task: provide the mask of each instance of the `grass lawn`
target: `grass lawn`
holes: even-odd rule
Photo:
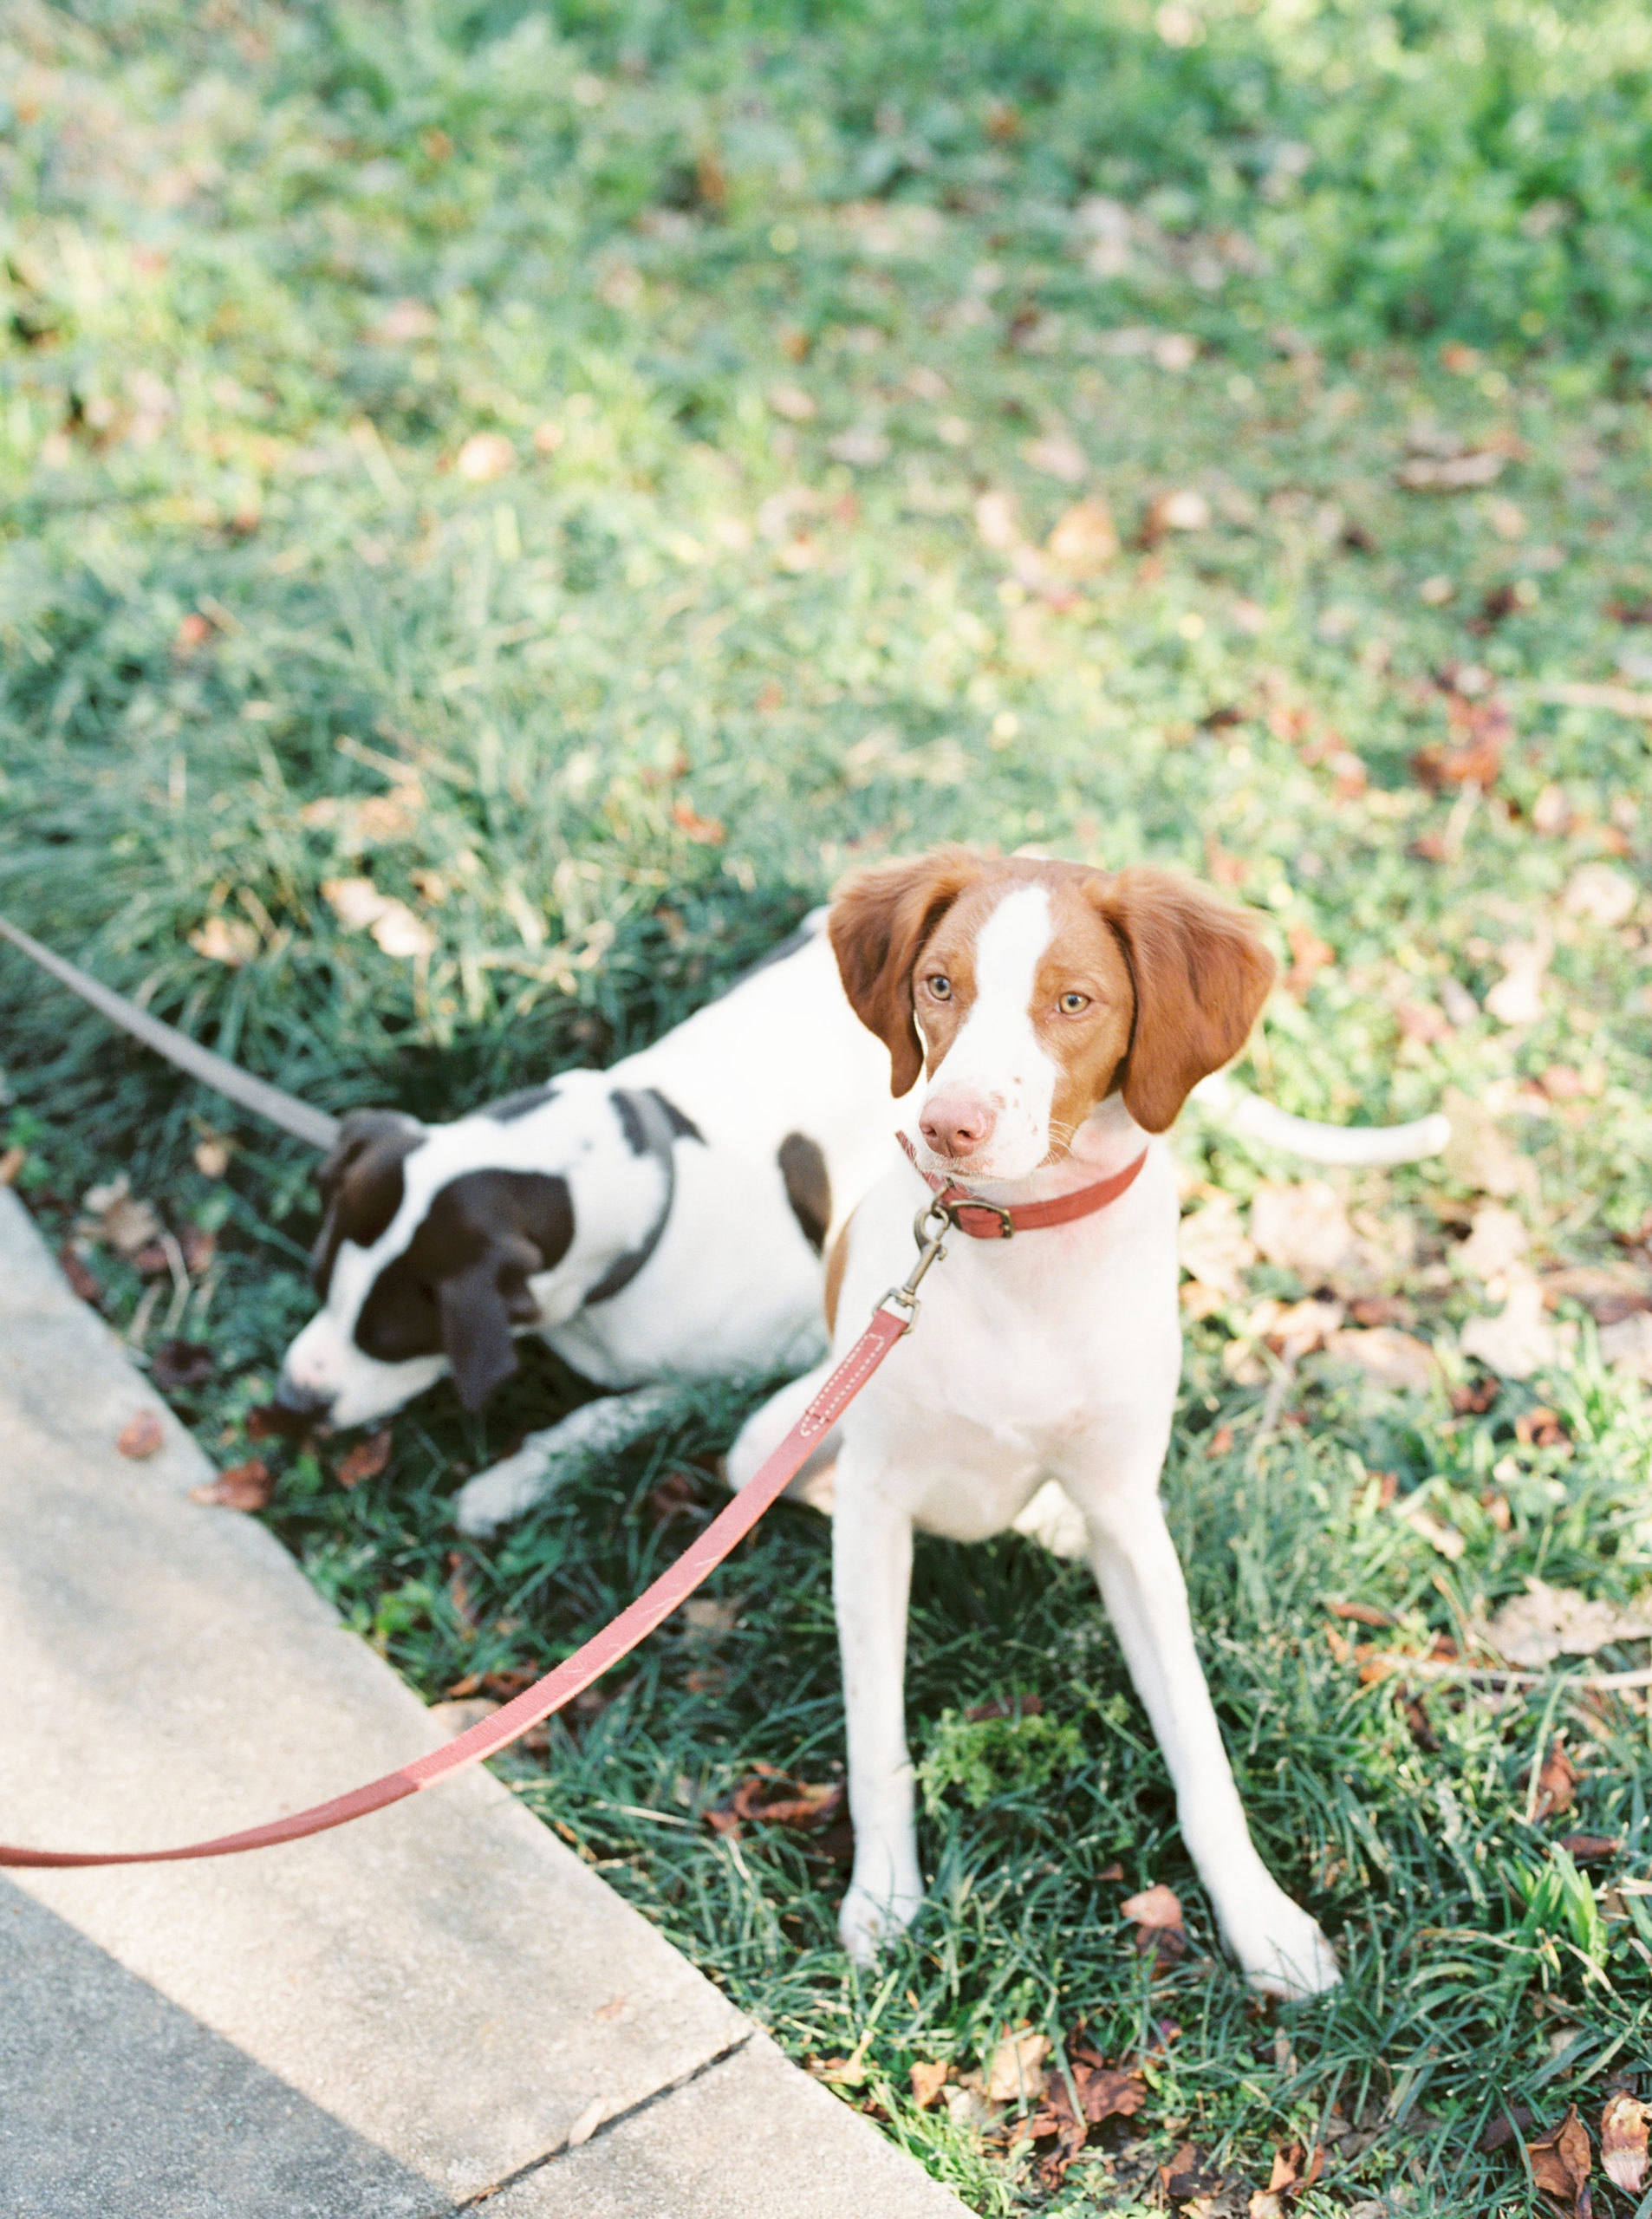
[[[1581,2213],[1544,2132],[1646,2083],[1652,1981],[1647,1691],[1584,1683],[1647,1662],[1633,1632],[1508,1685],[1448,1670],[1530,1578],[1626,1606],[1652,1574],[1648,1402],[1619,1327],[1652,1288],[1648,740],[1652,729],[1652,30],[1629,6],[1292,4],[696,6],[107,4],[0,9],[0,909],[224,1052],[331,1109],[389,1101],[431,1117],[646,1040],[722,985],[857,861],[952,838],[1193,868],[1266,911],[1286,973],[1239,1074],[1288,1110],[1343,1122],[1454,1110],[1446,1159],[1314,1193],[1191,1113],[1178,1139],[1193,1220],[1185,1396],[1166,1483],[1215,1695],[1260,1842],[1338,1942],[1345,1987],[1293,2013],[1259,2008],[1220,1962],[1157,1757],[1087,1577],[1020,1542],[919,1548],[909,1684],[933,1907],[875,1980],[855,1978],[835,1947],[838,1835],[750,1816],[767,1767],[823,1790],[842,1760],[825,1529],[783,1507],[672,1629],[507,1770],[525,1799],[778,2039],[984,2213]],[[8,953],[0,960],[0,1163],[221,1465],[271,1463],[270,1519],[320,1587],[430,1700],[544,1667],[594,1630],[693,1533],[743,1400],[707,1393],[648,1450],[587,1473],[497,1545],[459,1545],[445,1506],[454,1486],[581,1391],[545,1358],[472,1421],[440,1387],[399,1419],[384,1468],[341,1486],[348,1440],[290,1454],[245,1432],[306,1302],[311,1162],[114,1038]],[[1121,2066],[1127,2100],[1072,2161],[977,2085],[1015,2035],[1047,2036],[1056,2077]],[[1436,1347],[1431,1384],[1383,1385],[1318,1344],[1378,1326]],[[1180,1897],[1187,1947],[1141,1950],[1123,1901],[1161,1883]],[[121,1173],[153,1220],[82,1198]],[[1594,2212],[1647,2212],[1595,2164]]]

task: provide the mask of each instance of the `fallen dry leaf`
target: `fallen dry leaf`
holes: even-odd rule
[[[480,484],[494,481],[513,469],[517,459],[512,441],[498,433],[483,432],[472,434],[460,447],[454,465],[459,476],[471,482]]]
[[[501,1706],[498,1702],[484,1697],[470,1697],[439,1701],[427,1706],[427,1715],[450,1739],[457,1737],[495,1714]]]
[[[1573,1806],[1577,1773],[1560,1737],[1555,1737],[1537,1771],[1531,1796],[1531,1815],[1532,1822],[1561,1815]]]
[[[1067,435],[1058,433],[1027,442],[1022,449],[1024,459],[1032,467],[1069,486],[1079,484],[1088,473],[1090,463],[1082,449]]]
[[[1342,1304],[1310,1298],[1288,1305],[1270,1297],[1255,1305],[1246,1320],[1246,1334],[1266,1343],[1268,1348],[1288,1363],[1295,1363],[1304,1356],[1326,1345],[1342,1326],[1343,1313]]]
[[[1393,1326],[1378,1325],[1368,1329],[1345,1328],[1330,1334],[1324,1345],[1333,1360],[1355,1365],[1380,1384],[1411,1390],[1426,1390],[1433,1382],[1435,1368],[1433,1350],[1427,1343]]]
[[[1569,879],[1562,898],[1562,909],[1568,914],[1582,916],[1606,929],[1621,926],[1632,915],[1639,898],[1636,883],[1627,874],[1605,862],[1593,862],[1578,866]]]
[[[814,1784],[800,1780],[767,1763],[758,1762],[736,1788],[726,1802],[706,1813],[706,1821],[715,1832],[738,1838],[743,1823],[784,1825],[808,1832],[828,1829],[826,1845],[834,1855],[845,1845],[831,1839],[838,1830],[829,1825],[843,1809],[846,1793],[842,1780]]]
[[[887,459],[891,450],[891,443],[888,435],[874,426],[861,426],[848,429],[827,440],[827,451],[833,459],[856,467],[875,467]]]
[[[198,1503],[247,1513],[260,1511],[267,1506],[274,1489],[274,1476],[263,1461],[255,1459],[221,1472],[216,1479],[191,1489],[191,1499]]]
[[[1179,1236],[1180,1262],[1194,1281],[1211,1288],[1226,1302],[1236,1301],[1243,1292],[1243,1274],[1257,1261],[1258,1251],[1243,1228],[1234,1198],[1220,1191],[1181,1220]]]
[[[380,344],[408,344],[436,335],[439,325],[433,309],[416,298],[403,298],[390,303],[362,335],[371,342]]]
[[[983,2068],[982,2092],[990,2101],[1029,2104],[1038,2101],[1046,2082],[1045,2061],[1052,2047],[1048,2036],[1024,2028],[1005,2037],[998,2045]]]
[[[727,837],[725,828],[719,821],[699,816],[686,797],[675,803],[671,810],[672,822],[693,842],[699,844],[721,844]]]
[[[939,2097],[947,2079],[950,2069],[947,2064],[919,2060],[913,2063],[909,2069],[909,2079],[914,2101],[920,2109],[930,2108]]]
[[[115,1446],[119,1453],[128,1459],[144,1460],[158,1453],[164,1445],[165,1436],[161,1418],[154,1409],[145,1407],[128,1420],[117,1436]]]
[[[367,877],[324,881],[321,888],[323,897],[348,930],[367,929],[386,954],[399,958],[430,954],[438,944],[433,932],[400,900],[381,894]]]
[[[1501,949],[1499,958],[1505,967],[1505,976],[1484,996],[1483,1008],[1502,1023],[1512,1027],[1534,1024],[1542,1017],[1544,1008],[1543,983],[1553,947],[1546,934],[1530,941],[1510,941]]]
[[[1483,449],[1446,457],[1415,456],[1401,465],[1395,473],[1397,482],[1407,490],[1450,492],[1489,485],[1500,476],[1508,457],[1497,450]]]
[[[393,1439],[392,1428],[385,1428],[356,1444],[341,1460],[335,1470],[339,1486],[348,1490],[382,1474],[390,1458]]]
[[[1593,2164],[1588,2134],[1573,2105],[1570,2106],[1562,2123],[1547,2135],[1525,2144],[1536,2188],[1575,2209],[1581,2191],[1585,2190]]]
[[[1057,2136],[1057,2150],[1040,2162],[1040,2171],[1047,2186],[1057,2187],[1074,2158],[1083,2149],[1089,2129],[1112,2117],[1132,2117],[1144,2107],[1148,2092],[1141,2069],[1109,2066],[1075,2034],[1069,2046],[1069,2072],[1079,2101],[1075,2112],[1066,2075],[1052,2070],[1046,2078],[1044,2103],[1026,2125],[1025,2131],[1035,2141]]]
[[[315,1414],[296,1410],[277,1402],[250,1409],[244,1421],[244,1430],[250,1440],[257,1441],[270,1438],[281,1438],[296,1441],[305,1439],[316,1422]]]
[[[187,934],[188,943],[201,957],[231,967],[240,967],[256,957],[260,947],[257,929],[247,920],[226,918],[216,913]]]
[[[1612,1324],[1603,1326],[1598,1337],[1602,1358],[1611,1367],[1623,1370],[1652,1384],[1652,1314],[1641,1311]]]
[[[1584,1596],[1577,1590],[1555,1587],[1538,1578],[1527,1578],[1527,1593],[1504,1603],[1487,1623],[1474,1625],[1473,1633],[1510,1664],[1523,1669],[1541,1669],[1563,1655],[1588,1656],[1615,1642],[1652,1638],[1652,1611],[1627,1608]]]
[[[1141,537],[1151,543],[1171,531],[1201,531],[1212,523],[1210,504],[1203,493],[1193,488],[1181,488],[1167,492],[1150,504]]]
[[[1262,1258],[1294,1272],[1309,1286],[1320,1286],[1353,1250],[1354,1238],[1342,1200],[1328,1181],[1317,1180],[1289,1184],[1265,1181],[1256,1191],[1250,1213],[1250,1237]]]
[[[208,1345],[172,1338],[158,1346],[151,1361],[150,1376],[156,1387],[165,1394],[185,1392],[204,1386],[213,1374],[216,1362]]]
[[[1535,1164],[1514,1148],[1499,1129],[1489,1110],[1454,1087],[1447,1090],[1442,1105],[1451,1127],[1451,1137],[1441,1162],[1448,1176],[1470,1188],[1503,1200],[1522,1194],[1535,1198],[1538,1188]]]
[[[1523,1220],[1515,1212],[1495,1201],[1484,1202],[1474,1213],[1468,1237],[1457,1252],[1456,1260],[1464,1269],[1483,1281],[1501,1278],[1526,1252],[1531,1240]]]
[[[150,1203],[131,1194],[128,1177],[124,1172],[113,1180],[89,1188],[81,1200],[86,1216],[76,1227],[76,1233],[102,1242],[124,1257],[131,1257],[159,1237],[164,1230],[159,1216]]]
[[[1169,1887],[1162,1884],[1157,1884],[1125,1899],[1120,1905],[1121,1915],[1135,1922],[1139,1927],[1150,1930],[1180,1929],[1183,1923],[1183,1912],[1179,1898]]]
[[[1603,2170],[1615,2186],[1631,2193],[1639,2193],[1644,2183],[1648,2164],[1648,2109],[1628,2093],[1618,2093],[1609,2099],[1602,2115],[1600,2128],[1601,2158]]]
[[[1044,544],[1050,559],[1072,577],[1089,577],[1104,569],[1119,553],[1119,538],[1110,513],[1102,501],[1090,497],[1072,505],[1058,520]]]
[[[1545,1319],[1543,1288],[1534,1277],[1514,1280],[1503,1309],[1497,1316],[1473,1318],[1465,1324],[1459,1341],[1462,1354],[1475,1357],[1506,1379],[1523,1380],[1557,1363],[1561,1346],[1555,1328]]]
[[[781,383],[771,387],[766,397],[771,412],[791,422],[799,424],[811,421],[817,413],[817,406],[812,396],[804,389],[794,383]]]
[[[978,532],[983,544],[995,551],[1008,552],[1020,543],[1021,535],[1012,496],[999,491],[988,491],[977,498],[973,511]]]

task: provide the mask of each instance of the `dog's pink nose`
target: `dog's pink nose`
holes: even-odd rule
[[[920,1115],[920,1130],[927,1145],[938,1155],[954,1159],[968,1155],[990,1139],[996,1122],[996,1111],[981,1099],[959,1095],[932,1097]]]

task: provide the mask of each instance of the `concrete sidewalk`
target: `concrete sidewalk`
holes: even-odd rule
[[[481,2202],[504,2219],[958,2219],[964,2208],[801,2071],[487,1774],[474,1773],[334,1834],[219,1863],[0,1877],[0,2176],[8,2219],[435,2219]],[[207,1466],[169,1414],[162,1452],[139,1464],[116,1454],[115,1436],[137,1409],[163,1408],[104,1324],[74,1299],[15,1196],[0,1193],[0,1839],[70,1847],[168,1845],[291,1810],[403,1762],[441,1739],[422,1707],[372,1650],[342,1630],[273,1538],[253,1520],[188,1500]]]

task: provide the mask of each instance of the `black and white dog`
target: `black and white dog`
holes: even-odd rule
[[[344,1428],[380,1421],[450,1371],[463,1405],[474,1411],[517,1368],[516,1336],[535,1331],[575,1370],[610,1394],[587,1403],[464,1486],[454,1504],[460,1530],[485,1537],[543,1497],[569,1453],[618,1448],[662,1419],[675,1400],[675,1382],[805,1370],[826,1352],[823,1253],[887,1162],[902,1105],[889,1099],[888,1055],[849,1005],[819,913],[754,972],[654,1044],[604,1072],[577,1069],[447,1124],[426,1125],[393,1110],[353,1111],[317,1176],[326,1209],[312,1266],[322,1307],[287,1350],[276,1400]],[[1227,1127],[1321,1162],[1391,1162],[1437,1151],[1447,1135],[1443,1118],[1395,1128],[1345,1129],[1305,1123],[1218,1079],[1203,1090]],[[1076,1514],[1051,1487],[1015,1522],[1059,1551],[1083,1545]]]
[[[461,1402],[476,1410],[517,1367],[516,1334],[535,1330],[579,1373],[618,1394],[585,1405],[464,1487],[455,1506],[461,1530],[485,1535],[540,1498],[559,1455],[623,1444],[670,1407],[673,1382],[803,1369],[824,1350],[821,1256],[831,1233],[876,1174],[891,1130],[886,1062],[846,1002],[818,917],[800,934],[728,992],[646,1050],[602,1072],[577,1069],[447,1124],[427,1126],[393,1111],[354,1111],[317,1175],[326,1208],[312,1272],[324,1305],[287,1350],[276,1399],[346,1428],[380,1420],[451,1370]]]

